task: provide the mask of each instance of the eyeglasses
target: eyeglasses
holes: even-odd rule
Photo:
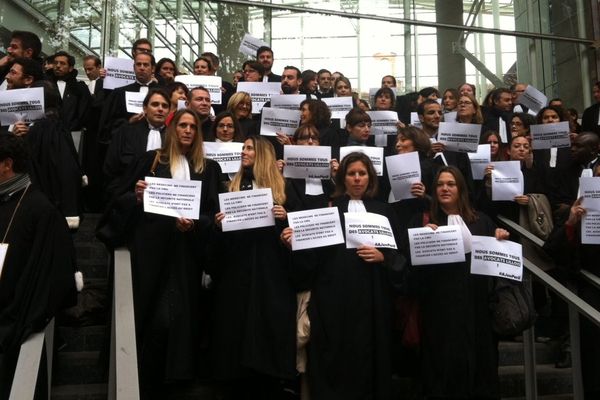
[[[457,103],[459,107],[460,106],[464,106],[473,105],[473,102],[469,101],[461,101]]]

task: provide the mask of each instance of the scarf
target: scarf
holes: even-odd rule
[[[189,181],[190,179],[190,171],[189,164],[187,158],[183,155],[179,155],[178,157],[171,161],[171,174],[173,179]]]
[[[29,185],[31,181],[29,175],[25,173],[18,173],[13,177],[4,182],[0,183],[0,198],[3,202],[8,201],[13,194],[20,191]]]

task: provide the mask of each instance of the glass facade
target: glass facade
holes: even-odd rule
[[[156,59],[167,57],[175,59],[182,70],[190,70],[192,61],[203,51],[213,51],[221,57],[221,74],[227,78],[246,58],[237,51],[243,34],[248,33],[271,44],[275,54],[274,72],[280,72],[285,65],[294,65],[303,70],[324,68],[340,71],[350,78],[354,89],[365,95],[369,88],[379,87],[381,76],[389,74],[395,76],[401,92],[433,86],[443,89],[467,81],[475,84],[482,96],[492,87],[520,81],[528,82],[545,91],[549,97],[560,96],[579,108],[590,103],[589,93],[592,82],[598,78],[598,52],[592,45],[598,38],[598,2],[589,0],[307,0],[238,1],[159,0],[7,0],[0,7],[0,30],[5,46],[10,30],[31,29],[43,37],[45,53],[67,48],[79,57],[87,54],[129,56],[132,41],[146,36],[154,43]],[[443,24],[443,29],[436,29],[436,21]]]

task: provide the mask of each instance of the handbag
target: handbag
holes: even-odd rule
[[[548,238],[553,228],[553,221],[551,207],[546,195],[538,193],[534,193],[532,194],[528,194],[529,200],[527,207],[527,218],[529,225],[529,230],[538,237],[544,240]]]
[[[524,274],[522,282],[501,278],[495,278],[490,303],[492,315],[492,328],[497,334],[505,336],[515,336],[534,325],[537,315],[534,304],[530,278],[528,274]]]

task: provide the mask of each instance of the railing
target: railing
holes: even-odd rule
[[[114,287],[112,307],[112,320],[109,377],[108,400],[119,400],[123,399],[132,400],[139,399],[138,371],[132,285],[132,277],[130,253],[127,249],[119,248],[114,251]]]
[[[53,352],[54,324],[54,317],[48,324],[44,331],[35,333],[29,336],[21,346],[9,397],[10,400],[29,400],[34,398],[40,364],[45,343],[46,358],[47,364],[47,386],[48,400],[50,400]]]
[[[533,276],[547,287],[552,290],[569,305],[569,323],[571,346],[573,389],[574,400],[584,400],[584,395],[581,370],[581,360],[579,330],[579,313],[585,317],[600,328],[600,312],[581,299],[571,290],[560,283],[530,261],[524,257],[524,266]],[[524,333],[525,380],[526,384],[526,400],[537,400],[535,352],[535,336],[532,328]],[[499,215],[499,220],[510,229],[516,232],[523,238],[530,241],[538,246],[543,247],[544,241],[514,222]],[[600,278],[585,270],[580,271],[582,277],[600,289]]]

